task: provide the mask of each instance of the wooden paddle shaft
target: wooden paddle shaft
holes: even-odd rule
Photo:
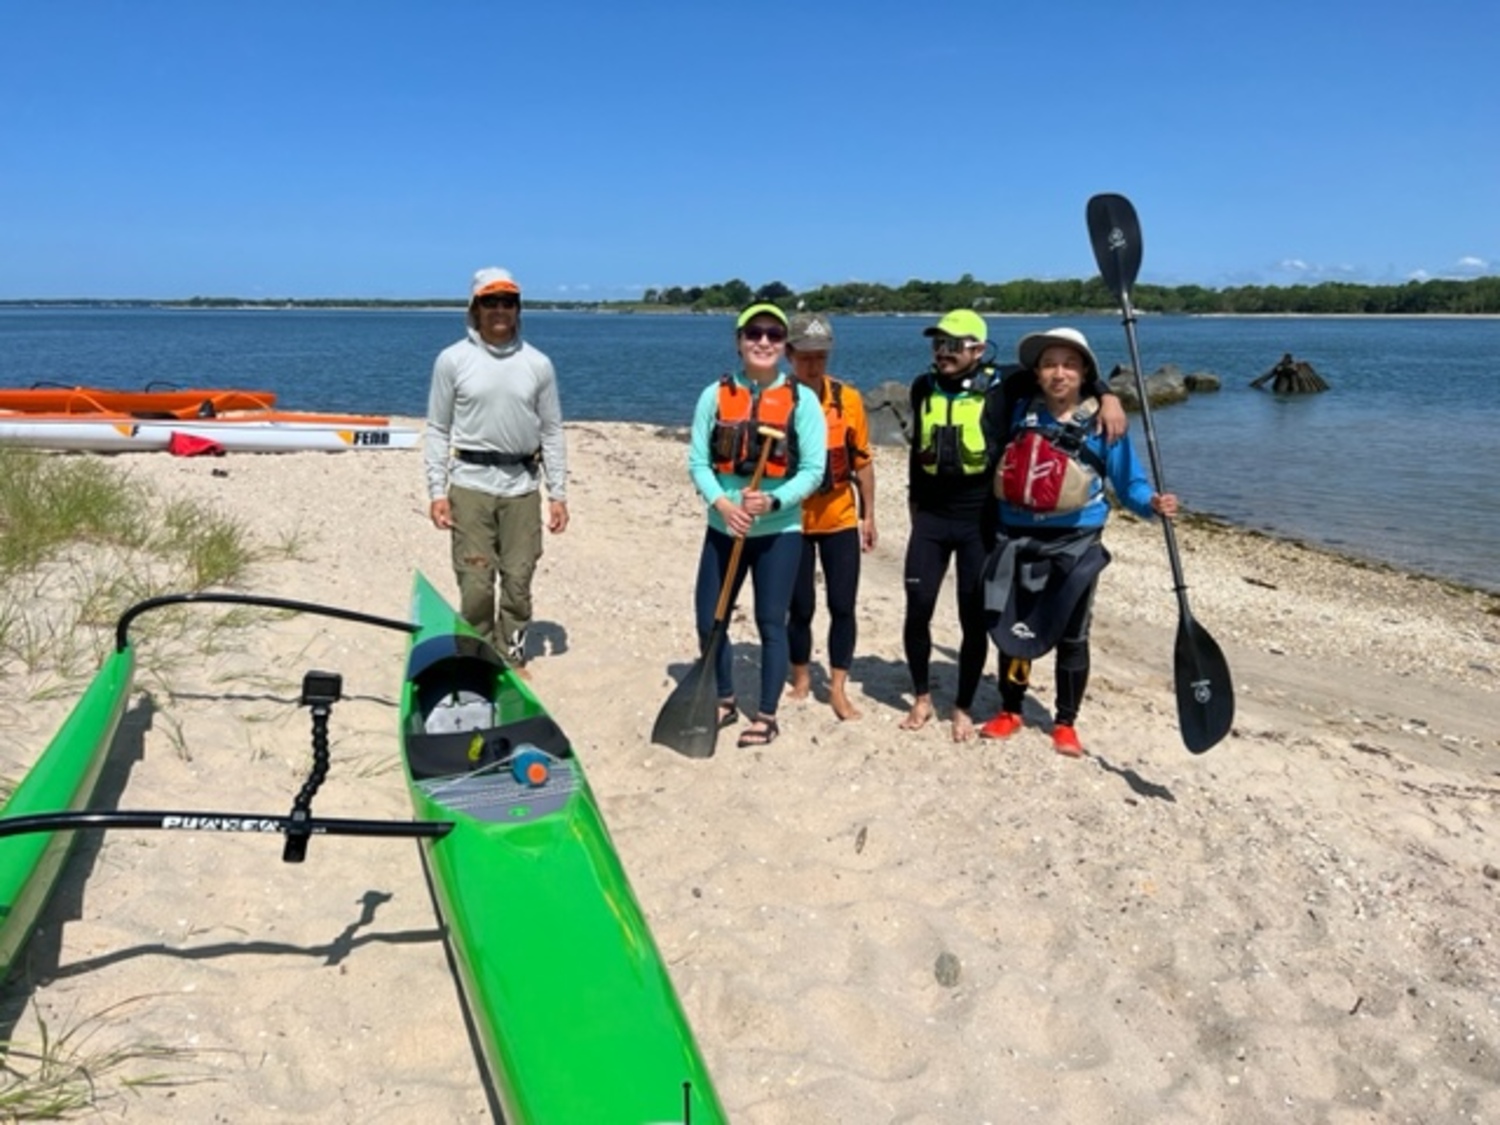
[[[714,615],[714,624],[726,620],[731,594],[745,543],[745,536],[736,536]],[[763,439],[758,459],[746,490],[754,490],[758,488],[765,470],[773,442],[785,438],[785,432],[763,424],[758,430]]]

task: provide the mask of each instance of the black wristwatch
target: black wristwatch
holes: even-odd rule
[[[780,499],[778,496],[772,495],[770,498],[770,507],[773,512],[778,511],[783,507]]]

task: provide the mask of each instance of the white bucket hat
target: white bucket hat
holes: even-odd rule
[[[1096,378],[1101,377],[1098,363],[1084,334],[1079,330],[1069,327],[1059,327],[1027,335],[1019,341],[1017,353],[1019,363],[1028,370],[1034,370],[1043,350],[1052,345],[1063,345],[1076,349],[1086,358],[1089,368],[1089,374]]]

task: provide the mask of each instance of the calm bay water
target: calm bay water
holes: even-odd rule
[[[1167,362],[1220,375],[1225,389],[1153,413],[1168,486],[1194,511],[1500,592],[1500,400],[1489,372],[1500,351],[1500,319],[1144,318],[1137,327],[1143,363],[1148,372]],[[42,381],[135,389],[157,379],[179,385],[251,387],[276,391],[284,407],[422,415],[433,356],[462,333],[462,312],[81,310],[0,309],[0,386],[26,386]],[[554,358],[559,374],[567,419],[685,425],[699,388],[734,363],[730,325],[725,317],[531,312],[526,336]],[[907,380],[926,363],[925,317],[837,318],[834,371],[864,389],[887,379]],[[1316,397],[1280,398],[1248,387],[1286,351],[1313,363],[1333,389]],[[1127,360],[1125,336],[1117,317],[1069,319],[1087,333],[1105,370]],[[990,328],[1007,362],[1019,335],[1060,322],[1043,318],[996,318]],[[1131,429],[1144,457],[1144,439],[1138,417]]]

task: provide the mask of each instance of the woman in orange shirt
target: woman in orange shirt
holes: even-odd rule
[[[867,418],[859,392],[827,374],[827,359],[834,340],[829,319],[819,314],[800,313],[792,317],[786,350],[797,380],[818,396],[828,425],[828,451],[822,486],[802,502],[803,534],[801,562],[792,597],[788,627],[791,668],[791,698],[806,698],[810,692],[811,622],[816,607],[815,570],[821,557],[829,615],[828,652],[830,706],[841,721],[859,717],[847,693],[847,680],[854,653],[857,631],[855,609],[862,551],[873,550],[877,541],[874,468],[870,452]]]

